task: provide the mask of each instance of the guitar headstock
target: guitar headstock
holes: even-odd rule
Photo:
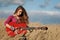
[[[41,27],[41,30],[48,30],[48,27]]]

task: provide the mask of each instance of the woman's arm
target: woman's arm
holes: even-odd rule
[[[14,27],[9,25],[10,24],[6,24],[6,28],[7,27],[14,31],[16,29]]]
[[[11,22],[13,17],[11,16],[9,16],[4,23],[4,25],[12,30],[14,30],[14,27],[9,25],[9,22]]]
[[[11,25],[10,27],[9,23],[12,19],[12,16],[10,16],[5,20],[4,24],[6,27],[11,28]]]
[[[9,28],[10,28],[12,27],[8,24],[4,25]]]

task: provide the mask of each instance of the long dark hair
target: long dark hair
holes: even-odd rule
[[[23,6],[18,6],[15,11],[14,14],[16,14],[20,8],[21,10],[22,8],[22,14],[18,16],[22,19],[19,19],[24,22],[29,23],[28,18],[29,18],[26,11]]]

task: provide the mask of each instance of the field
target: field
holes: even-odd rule
[[[27,36],[27,40],[60,40],[60,25],[58,24],[46,24],[45,26],[49,27],[48,28],[47,32],[46,30],[32,30],[34,31],[30,33],[28,30],[28,33],[25,35]],[[4,23],[4,19],[1,20],[0,18],[0,40],[18,40],[19,39],[21,35],[19,34],[14,37],[9,37],[6,32],[5,29]],[[35,26],[33,27],[44,26],[43,24],[36,22],[32,22],[34,23],[30,22],[29,25],[30,27]]]

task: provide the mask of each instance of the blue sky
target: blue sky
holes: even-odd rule
[[[0,17],[3,16],[1,17],[5,17],[3,14],[7,14],[6,15],[7,18],[7,15],[13,14],[13,13],[17,7],[19,5],[23,5],[23,6],[26,10],[29,16],[29,20],[33,22],[39,22],[45,24],[52,23],[56,23],[60,24],[60,0],[1,0],[3,1],[0,0]]]

